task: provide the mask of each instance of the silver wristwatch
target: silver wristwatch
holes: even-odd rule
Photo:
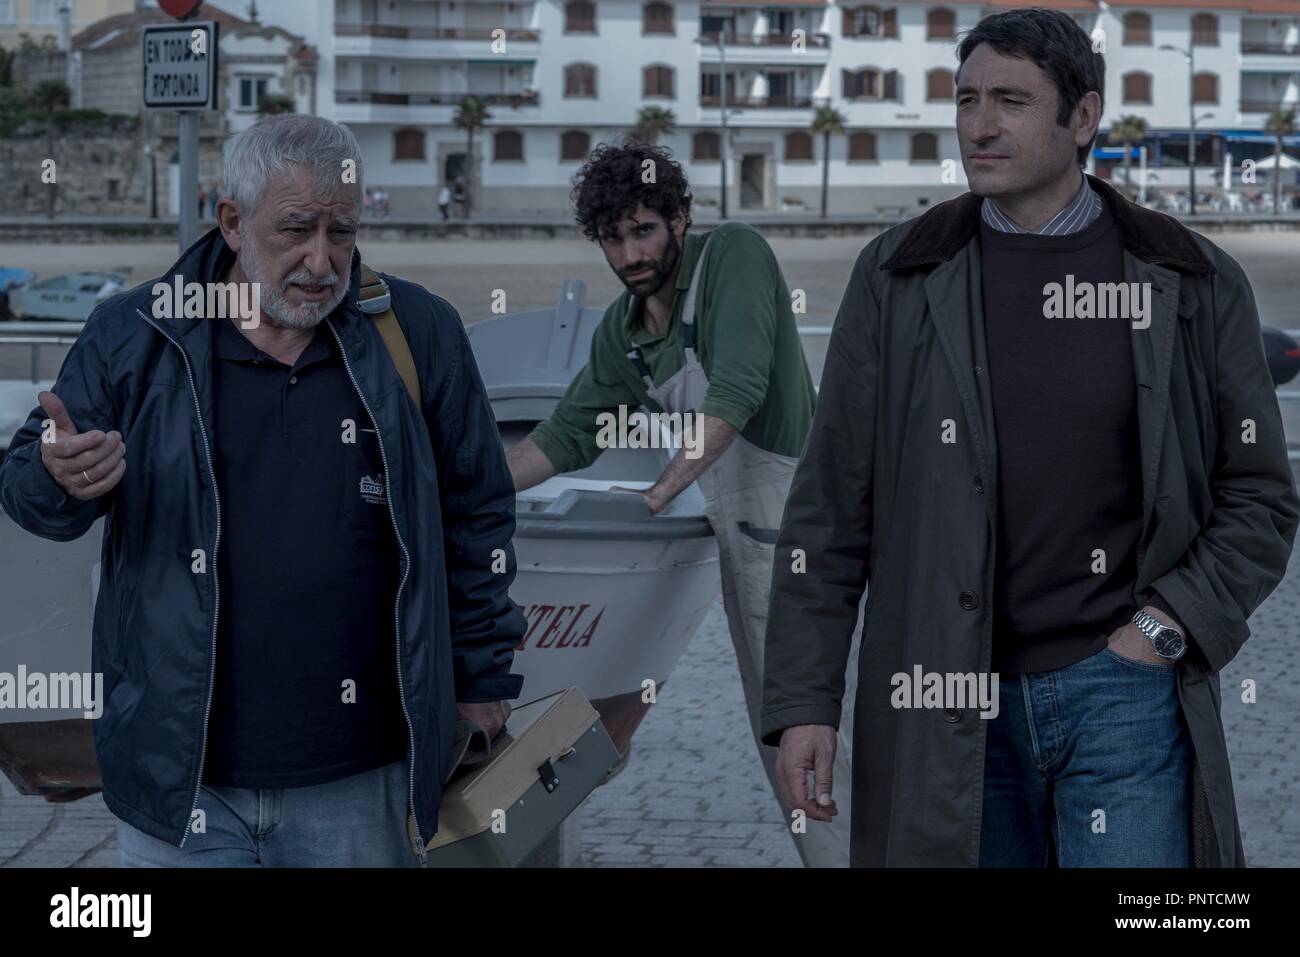
[[[1140,610],[1134,615],[1132,620],[1151,642],[1157,655],[1172,662],[1182,657],[1186,650],[1186,642],[1181,632],[1174,628],[1164,624],[1147,612]]]

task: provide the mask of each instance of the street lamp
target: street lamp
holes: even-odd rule
[[[720,119],[721,123],[720,168],[721,195],[720,200],[720,218],[725,221],[727,217],[727,170],[729,137],[728,133],[727,84],[727,69],[725,55],[724,32],[719,30],[716,44],[720,53],[721,85],[721,98]],[[703,37],[697,37],[695,42],[704,43]]]
[[[1196,216],[1195,155],[1195,129],[1197,121],[1195,114],[1195,101],[1194,44],[1189,45],[1189,49],[1185,49],[1169,44],[1161,44],[1158,50],[1175,52],[1183,55],[1188,64],[1189,86],[1189,130],[1188,134],[1190,203],[1189,215]]]

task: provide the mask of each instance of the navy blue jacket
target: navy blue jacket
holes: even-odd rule
[[[54,388],[79,431],[118,429],[128,448],[125,476],[111,493],[86,503],[66,495],[46,472],[40,457],[41,408],[16,433],[0,471],[0,504],[17,525],[56,542],[76,539],[104,515],[101,580],[94,613],[92,669],[103,673],[106,703],[94,734],[106,805],[129,825],[175,845],[182,845],[198,798],[211,696],[219,595],[216,569],[221,540],[221,502],[212,467],[212,339],[207,319],[154,319],[152,280],[97,306],[66,358]],[[514,699],[523,680],[509,671],[526,622],[507,592],[514,578],[514,491],[496,424],[460,318],[450,303],[412,283],[384,276],[420,375],[422,408],[417,411],[373,323],[357,309],[360,253],[353,256],[350,291],[326,322],[341,347],[348,373],[377,428],[384,457],[388,500],[400,545],[400,583],[394,604],[394,629],[402,702],[409,733],[407,764],[417,829],[425,842],[436,832],[438,809],[451,758],[457,703]],[[220,281],[218,257],[232,255],[216,228],[189,248],[161,281]]]

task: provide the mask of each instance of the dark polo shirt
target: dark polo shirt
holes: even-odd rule
[[[223,515],[217,562],[220,601],[213,696],[203,780],[211,786],[275,788],[308,786],[347,777],[403,758],[408,737],[398,695],[394,617],[399,554],[387,505],[383,465],[374,428],[346,372],[334,338],[323,324],[291,368],[254,347],[231,320],[216,320],[214,326],[214,464]],[[347,419],[355,423],[355,443],[344,442]]]

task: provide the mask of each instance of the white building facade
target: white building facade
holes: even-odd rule
[[[824,140],[809,130],[818,107],[831,106],[844,117],[844,132],[829,137],[829,196],[831,212],[865,214],[930,205],[966,190],[954,128],[953,80],[957,37],[985,16],[1025,4],[1011,2],[871,3],[789,0],[769,5],[741,0],[262,0],[259,18],[300,35],[320,52],[314,75],[316,112],[350,126],[362,144],[367,184],[387,190],[394,216],[434,216],[437,188],[459,174],[467,175],[475,210],[566,215],[572,176],[596,145],[630,131],[646,106],[672,111],[675,129],[659,138],[685,166],[698,202],[709,207],[720,198],[722,102],[727,100],[729,214],[819,208]],[[1160,186],[1185,185],[1190,95],[1196,99],[1198,187],[1212,186],[1228,152],[1235,164],[1272,155],[1273,136],[1262,131],[1270,112],[1300,106],[1300,0],[1225,0],[1197,8],[1166,0],[1043,0],[1038,4],[1064,10],[1104,45],[1107,70],[1103,123],[1094,160],[1105,175],[1123,153],[1106,145],[1106,129],[1121,114],[1145,119],[1150,173]],[[471,159],[467,132],[453,125],[458,102],[471,95],[487,103],[490,118],[475,134]],[[229,0],[216,4],[241,14],[245,5]],[[1300,134],[1286,143],[1300,157]]]

